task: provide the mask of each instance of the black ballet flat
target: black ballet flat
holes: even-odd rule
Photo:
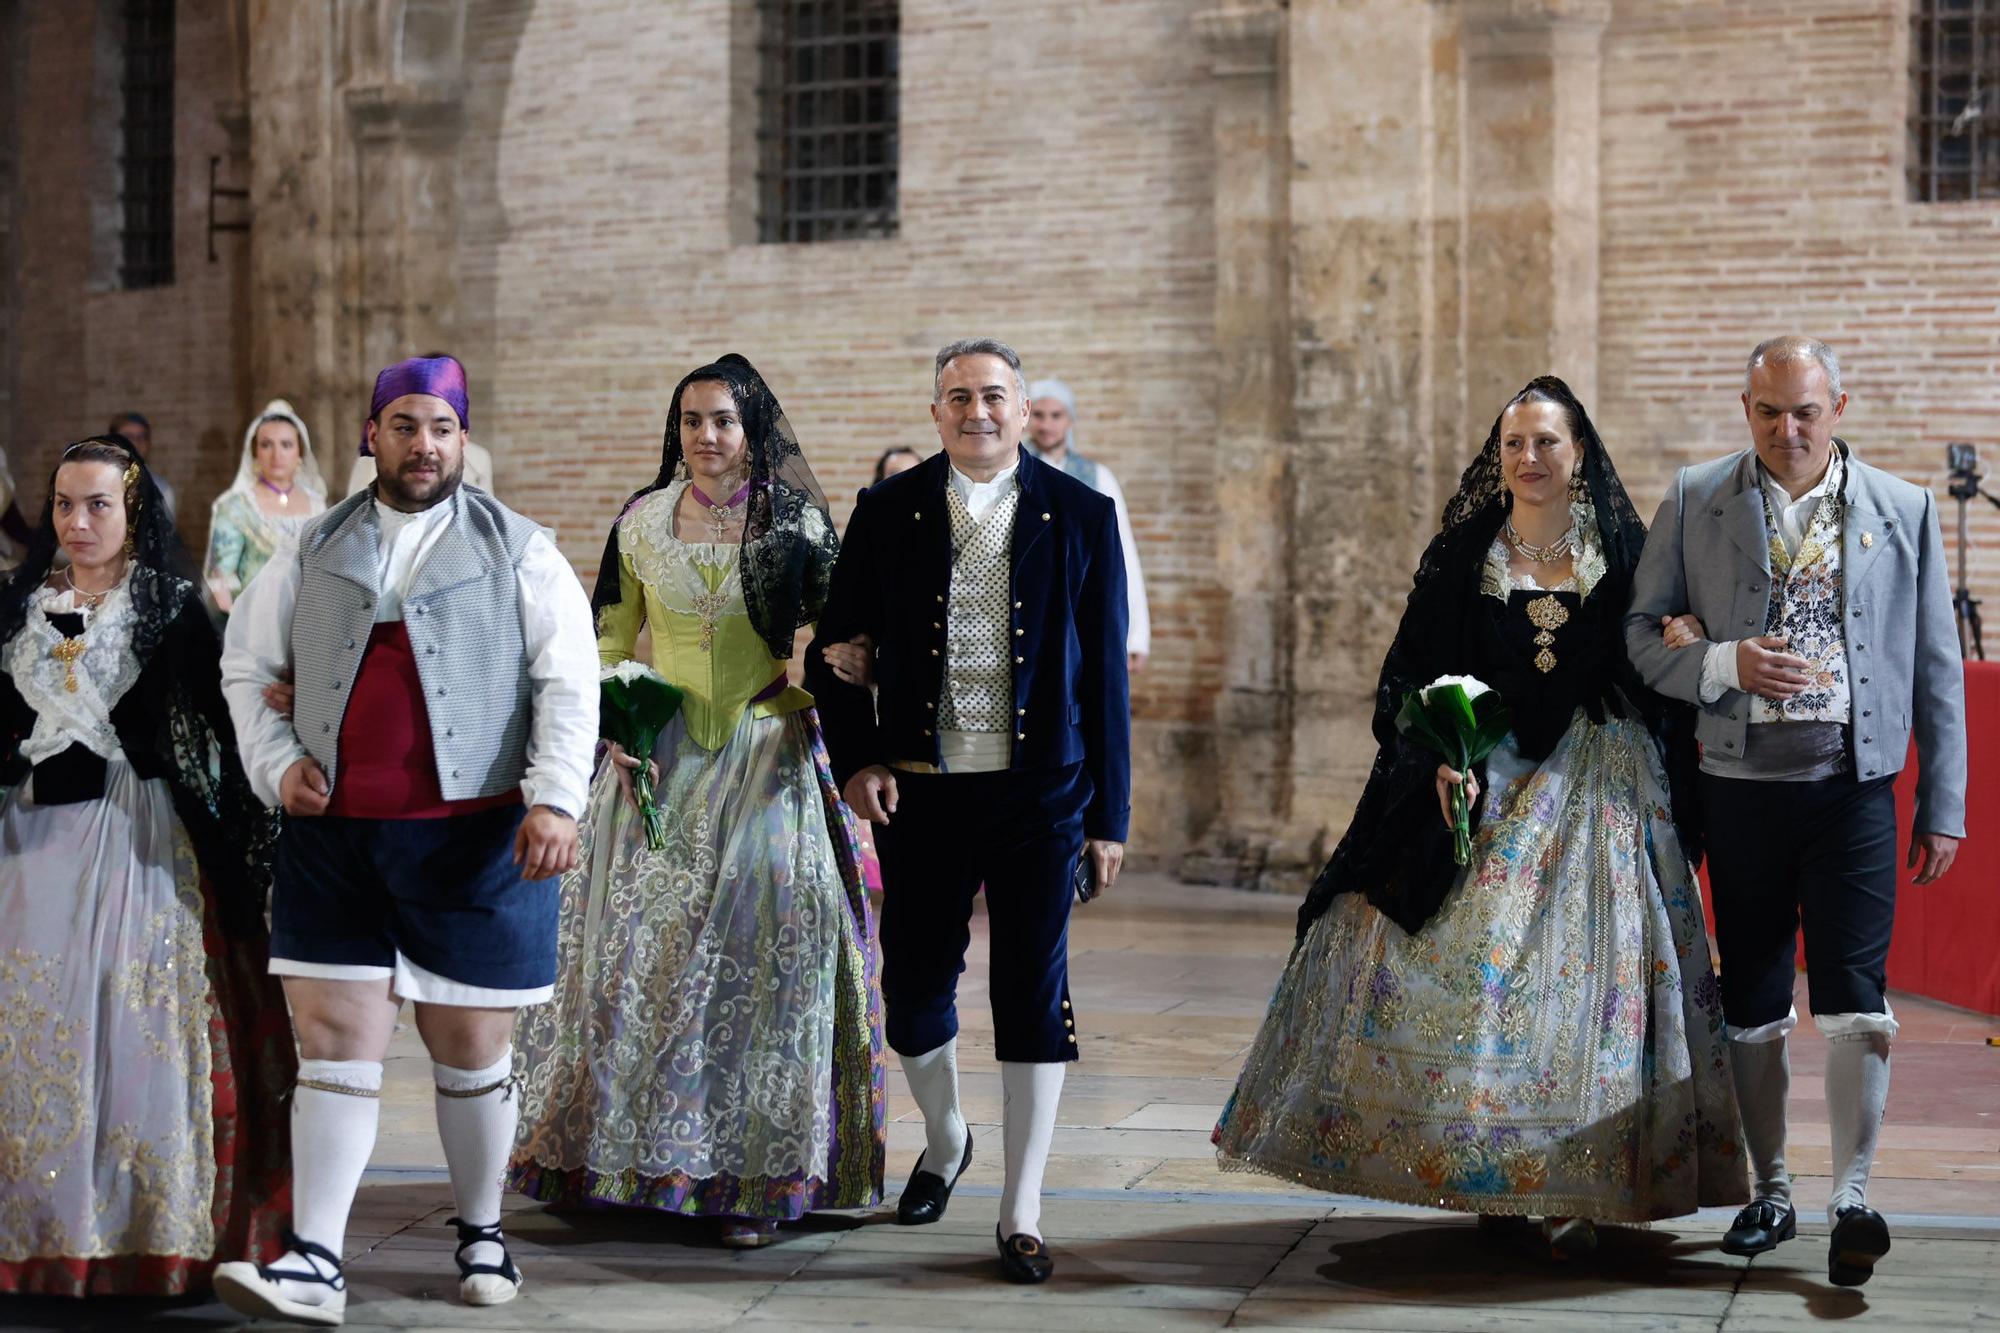
[[[920,1155],[897,1206],[897,1222],[901,1225],[923,1225],[936,1222],[943,1216],[950,1197],[957,1183],[968,1167],[972,1157],[972,1137],[968,1126],[963,1156],[956,1173],[948,1182],[939,1174],[924,1169],[924,1155]]]
[[[1878,1212],[1862,1204],[1839,1210],[1829,1245],[1829,1281],[1836,1286],[1850,1287],[1863,1285],[1871,1278],[1876,1261],[1889,1251],[1891,1244],[1886,1221]]]
[[[1752,1256],[1766,1252],[1796,1235],[1796,1211],[1792,1206],[1769,1199],[1758,1199],[1740,1211],[1720,1244],[1724,1252],[1739,1256]]]
[[[1046,1282],[1052,1274],[1054,1265],[1043,1241],[1036,1237],[1024,1233],[1002,1238],[996,1225],[996,1242],[998,1246],[1002,1277],[1007,1281],[1020,1284],[1038,1284]]]

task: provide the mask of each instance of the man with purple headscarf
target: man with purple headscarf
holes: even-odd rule
[[[499,1227],[502,1170],[516,1129],[511,1040],[515,1008],[548,1000],[556,975],[557,877],[574,864],[597,732],[597,664],[590,608],[572,569],[537,525],[462,481],[468,398],[463,366],[442,356],[405,360],[379,374],[362,442],[379,460],[376,481],[307,526],[294,559],[270,562],[238,597],[226,637],[223,680],[252,787],[288,813],[275,870],[271,972],[283,976],[302,1055],[292,1110],[295,1230],[276,1264],[222,1264],[215,1289],[234,1310],[325,1326],[343,1322],[346,1293],[341,1257],[348,1214],[376,1135],[383,1064],[402,1000],[414,1001],[416,1026],[434,1061],[437,1119],[458,1208],[460,1295],[470,1305],[509,1301],[521,1283]],[[291,717],[271,709],[264,690],[285,678],[295,682]]]

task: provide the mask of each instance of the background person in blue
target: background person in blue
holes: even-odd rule
[[[1076,1018],[1067,987],[1067,927],[1080,861],[1104,888],[1117,879],[1131,812],[1124,564],[1112,501],[1020,448],[1030,408],[1018,354],[995,339],[972,339],[949,344],[936,356],[932,413],[945,451],[864,491],[850,520],[806,669],[845,801],[874,825],[886,886],[880,933],[887,1034],[925,1119],[927,1146],[897,1208],[901,1224],[937,1221],[970,1158],[970,1139],[957,1097],[955,988],[968,945],[972,900],[983,881],[988,905],[996,1054],[1002,1066],[1006,1175],[997,1236],[1003,1277],[1039,1283],[1053,1270],[1039,1230],[1039,1194],[1066,1063],[1078,1057]],[[876,694],[833,673],[824,651],[862,635],[873,644]]]

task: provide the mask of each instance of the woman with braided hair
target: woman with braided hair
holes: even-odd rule
[[[1301,909],[1299,940],[1215,1137],[1225,1169],[1261,1171],[1321,1188],[1498,1217],[1538,1216],[1558,1258],[1590,1250],[1596,1221],[1642,1222],[1748,1198],[1719,1000],[1691,860],[1693,828],[1673,818],[1667,760],[1685,758],[1678,715],[1639,684],[1624,656],[1621,626],[1645,532],[1583,407],[1562,380],[1542,376],[1520,390],[1500,414],[1425,553],[1379,683],[1373,726],[1380,749],[1352,823]],[[1405,695],[1446,674],[1470,674],[1496,688],[1512,711],[1511,733],[1477,773],[1458,774],[1395,729]],[[1456,865],[1446,796],[1464,778],[1477,822],[1469,865]]]
[[[8,1006],[0,1063],[0,1291],[62,1295],[177,1295],[206,1287],[218,1261],[275,1258],[290,1211],[289,1142],[279,1100],[293,1079],[292,1041],[282,997],[267,973],[266,901],[276,824],[247,786],[220,688],[219,647],[195,577],[145,463],[124,439],[94,436],[65,450],[25,560],[0,589],[0,899],[0,987]]]
[[[578,865],[562,882],[559,981],[553,1001],[526,1019],[524,1108],[511,1177],[523,1194],[554,1203],[612,1203],[717,1219],[725,1245],[756,1247],[808,1211],[865,1207],[880,1199],[885,1142],[883,1037],[867,900],[851,816],[839,800],[811,696],[788,682],[795,633],[819,617],[838,545],[824,501],[775,396],[747,360],[732,354],[688,374],[675,390],[657,479],[630,499],[610,532],[596,585],[600,661],[607,672],[634,658],[640,628],[650,629],[651,665],[685,696],[650,757],[610,747],[593,783]],[[628,776],[643,761],[655,765],[666,847],[650,850]]]

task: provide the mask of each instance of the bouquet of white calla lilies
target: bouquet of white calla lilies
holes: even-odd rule
[[[646,832],[648,849],[658,851],[665,847],[664,819],[654,799],[651,759],[660,734],[680,709],[685,694],[648,665],[635,659],[627,659],[602,674],[600,685],[600,734],[639,761],[632,775],[633,796]]]
[[[1469,864],[1471,837],[1466,782],[1474,765],[1485,759],[1507,734],[1511,724],[1511,711],[1496,692],[1475,677],[1446,675],[1407,695],[1395,722],[1399,733],[1440,755],[1442,761],[1461,774],[1462,781],[1452,789],[1451,800],[1455,861],[1460,866]]]

